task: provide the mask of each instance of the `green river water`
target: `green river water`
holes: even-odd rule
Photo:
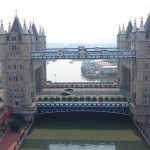
[[[34,124],[29,132],[20,149],[21,150],[150,150],[149,146],[144,140],[139,132],[134,125],[129,117],[115,115],[98,113],[80,113],[74,112],[76,113],[60,113],[45,115],[37,116]]]

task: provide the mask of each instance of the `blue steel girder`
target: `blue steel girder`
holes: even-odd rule
[[[112,105],[110,102],[110,104],[108,103],[103,103],[100,105],[98,105],[100,103],[95,103],[96,105],[92,105],[92,103],[87,103],[85,103],[85,104],[81,106],[81,103],[75,104],[71,106],[63,104],[64,103],[56,103],[59,104],[60,105],[53,105],[53,106],[51,105],[52,103],[49,105],[49,103],[44,104],[41,103],[37,105],[37,114],[45,114],[50,113],[67,112],[77,112],[75,111],[84,112],[101,112],[112,113],[126,115],[130,115],[129,105],[126,103],[122,104],[118,104],[118,103]],[[89,104],[91,105],[89,106],[88,104]]]
[[[116,48],[101,48],[97,49],[93,48],[86,48],[82,49],[74,48],[61,49],[57,49],[53,48],[55,49],[48,49],[40,51],[32,51],[30,52],[30,56],[31,60],[43,60],[60,59],[78,59],[76,60],[85,59],[109,59],[126,58],[135,58],[136,56],[136,50],[120,50]]]
[[[59,107],[55,108],[50,108],[46,107],[48,108],[40,107],[42,108],[38,108],[37,113],[38,114],[46,114],[51,113],[66,112],[101,112],[110,113],[117,114],[126,115],[130,115],[130,113],[129,108],[121,108],[117,107],[119,108],[113,108],[115,107],[111,108],[107,107],[108,108],[104,107],[106,108],[103,107],[103,108],[98,107],[100,108],[95,107],[91,108],[93,107],[86,108],[88,107],[82,108],[77,107],[67,108],[69,107],[65,108],[57,108]]]

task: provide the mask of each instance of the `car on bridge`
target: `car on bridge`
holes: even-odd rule
[[[73,88],[67,88],[63,91],[73,91]]]
[[[63,90],[62,95],[67,95],[65,96],[70,95],[70,93],[66,91],[64,91]]]

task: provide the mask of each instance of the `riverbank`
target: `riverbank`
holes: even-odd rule
[[[125,116],[114,115],[98,113],[80,113],[74,112],[76,113],[61,113],[38,116],[35,120],[35,122],[28,135],[27,135],[25,140],[19,150],[46,150],[48,149],[53,150],[59,149],[64,150],[72,148],[74,150],[78,150],[72,147],[78,147],[79,149],[82,144],[82,150],[92,150],[91,144],[98,149],[103,150],[105,145],[105,149],[109,150],[134,150],[132,149],[141,150],[149,150],[149,147],[140,134],[130,118]],[[89,149],[85,146],[89,145]],[[64,145],[64,149],[60,149],[63,147]],[[103,149],[99,148],[103,146]]]
[[[140,123],[136,121],[134,121],[134,123],[144,138],[150,147],[150,125],[149,125],[145,123]]]

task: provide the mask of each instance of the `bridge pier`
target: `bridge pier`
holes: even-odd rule
[[[42,65],[35,71],[36,77],[35,75],[36,88],[38,89],[43,88],[46,84],[46,63],[42,63]]]
[[[119,49],[125,49],[136,50],[136,58],[128,61],[128,59],[124,60],[125,59],[120,59],[118,62],[118,79],[119,87],[125,87],[126,84],[131,86],[130,90],[131,96],[131,104],[130,108],[131,112],[133,115],[133,120],[137,120],[139,122],[149,124],[150,112],[150,93],[149,95],[150,89],[150,77],[149,79],[150,73],[150,62],[149,64],[150,56],[150,52],[149,54],[150,46],[150,37],[149,33],[150,25],[149,27],[150,21],[150,15],[149,15],[144,26],[143,21],[141,18],[140,26],[138,29],[135,21],[133,26],[131,21],[130,20],[125,31],[124,25],[123,27],[121,31],[120,29],[117,36],[117,45]],[[130,72],[126,70],[125,68],[129,68]],[[130,80],[129,78],[129,73],[131,78]]]
[[[40,63],[38,62],[36,63],[30,59],[30,52],[32,51],[45,49],[46,45],[46,39],[44,31],[40,29],[40,32],[38,33],[34,23],[29,25],[29,29],[28,31],[25,21],[23,27],[24,28],[22,28],[17,15],[16,15],[13,22],[12,26],[8,32],[5,32],[3,25],[3,23],[1,23],[0,30],[0,53],[2,69],[3,94],[3,99],[4,105],[8,105],[13,107],[14,112],[12,113],[21,113],[28,114],[28,111],[34,113],[35,113],[36,106],[33,106],[34,98],[35,100],[36,94],[35,90],[36,88],[36,84],[35,82],[37,78],[39,79],[39,86],[42,87],[44,86],[46,77],[46,67],[45,62]],[[36,74],[35,71],[39,65],[40,64],[44,64],[40,66],[40,68],[41,73],[38,73],[39,76],[36,78]]]

